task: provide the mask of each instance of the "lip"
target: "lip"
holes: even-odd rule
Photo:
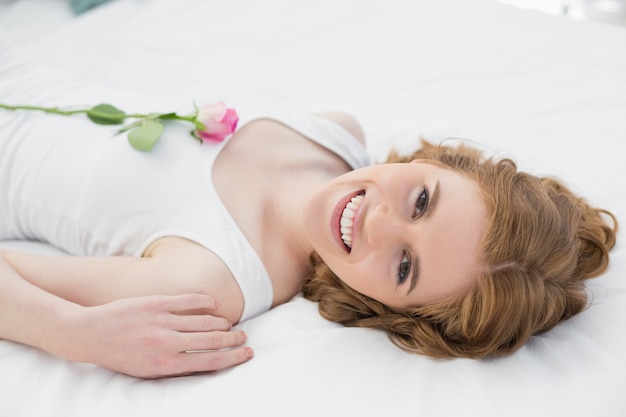
[[[346,253],[350,253],[350,249],[343,243],[343,239],[341,237],[341,228],[340,223],[342,214],[344,209],[349,202],[354,197],[358,195],[364,194],[364,190],[359,190],[345,196],[339,200],[334,209],[331,216],[331,232],[334,239],[337,243]],[[359,214],[361,208],[359,208],[359,212],[357,212],[354,218],[353,237],[356,235],[358,218]]]

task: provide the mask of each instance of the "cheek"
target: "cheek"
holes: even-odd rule
[[[385,274],[381,267],[383,263],[379,260],[368,257],[352,263],[344,263],[336,268],[335,272],[342,281],[356,291],[369,297],[377,299],[384,291],[383,281]]]

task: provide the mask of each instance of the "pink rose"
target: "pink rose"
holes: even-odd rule
[[[196,119],[196,124],[197,128],[194,132],[196,136],[204,141],[209,141],[220,142],[227,136],[233,133],[237,126],[238,120],[238,116],[235,110],[227,107],[222,101],[217,103],[206,105],[199,110]]]

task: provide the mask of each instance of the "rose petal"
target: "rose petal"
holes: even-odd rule
[[[238,116],[235,110],[227,107],[222,101],[204,106],[199,110],[196,119],[206,127],[202,130],[198,129],[195,132],[198,137],[205,141],[221,141],[227,136],[233,133],[237,126],[238,120]]]

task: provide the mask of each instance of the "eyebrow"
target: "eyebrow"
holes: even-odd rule
[[[436,208],[440,192],[440,184],[438,179],[433,188],[429,203],[425,212],[423,218],[428,218],[432,216],[432,214]],[[419,276],[420,264],[418,256],[413,257],[412,267],[411,282],[407,294],[408,295],[412,292],[417,283]]]

